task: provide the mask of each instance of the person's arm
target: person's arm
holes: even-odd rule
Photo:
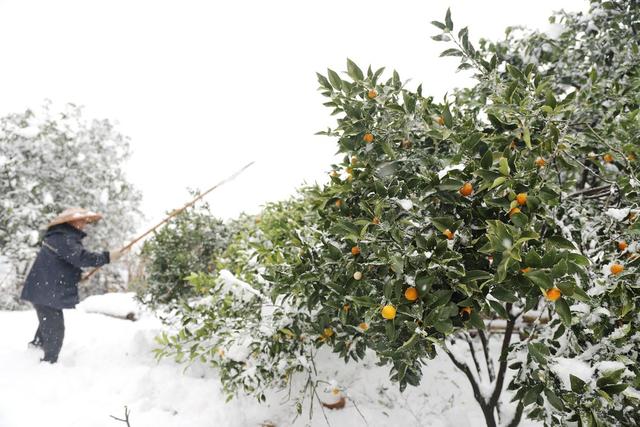
[[[110,263],[110,255],[108,251],[98,252],[92,252],[85,250],[82,244],[77,240],[67,236],[62,236],[53,240],[49,243],[57,249],[57,255],[62,259],[78,268],[89,267],[98,267]]]

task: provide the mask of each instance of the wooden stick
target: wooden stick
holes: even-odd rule
[[[217,188],[226,183],[234,179],[255,163],[256,162],[252,161],[236,172],[232,175],[221,181],[203,193],[199,194],[196,198],[186,204],[181,208],[173,211],[164,219],[153,227],[142,234],[128,244],[121,248],[119,252],[123,252],[129,249],[138,242],[150,234],[176,216],[193,205],[198,201]],[[88,279],[102,267],[96,267],[83,277],[82,282]]]

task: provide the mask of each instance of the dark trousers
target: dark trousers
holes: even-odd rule
[[[63,311],[51,307],[34,304],[35,309],[38,317],[39,325],[34,338],[33,344],[41,346],[44,351],[44,357],[42,360],[52,363],[56,363],[63,343],[65,328],[64,324]]]

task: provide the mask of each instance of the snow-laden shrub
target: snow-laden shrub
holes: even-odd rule
[[[207,295],[209,307],[194,316],[191,304],[177,314],[184,327],[177,335],[163,337],[164,354],[191,355],[221,366],[226,388],[250,392],[287,380],[290,371],[267,375],[278,364],[304,371],[312,354],[304,339],[315,333],[314,345],[328,345],[347,361],[361,361],[367,348],[375,352],[402,389],[419,382],[439,347],[467,377],[488,424],[518,425],[523,414],[551,425],[575,420],[583,425],[607,424],[617,419],[631,424],[637,420],[638,285],[639,181],[640,129],[638,107],[638,2],[593,2],[590,15],[559,15],[556,20],[562,31],[556,37],[511,31],[505,43],[471,45],[466,27],[456,32],[449,11],[443,22],[432,23],[443,32],[433,39],[454,43],[442,55],[461,57],[460,70],[473,69],[478,83],[441,103],[407,88],[396,71],[386,78],[383,69],[364,71],[350,60],[343,76],[332,70],[318,77],[320,89],[337,120],[337,126],[322,133],[335,138],[344,161],[333,166],[330,184],[305,190],[302,202],[281,204],[275,220],[241,237],[235,246],[247,249],[244,257],[229,252],[233,275],[194,276],[191,281]],[[272,313],[262,308],[266,297],[279,308],[286,323],[272,329],[259,327]],[[503,326],[502,346],[498,357],[491,357],[487,342],[496,325]],[[511,415],[504,395],[508,364],[514,369],[510,388],[516,409]],[[449,347],[451,340],[466,340],[472,359],[467,361]],[[242,296],[228,292],[228,285],[242,288]],[[231,361],[222,358],[231,348]]]
[[[88,120],[82,117],[82,108],[69,104],[58,110],[46,104],[40,109],[11,114],[0,118],[0,237],[0,255],[10,271],[5,277],[0,277],[0,304],[6,307],[19,305],[17,298],[28,267],[37,252],[42,232],[49,221],[67,207],[79,206],[103,213],[104,219],[96,225],[91,225],[84,245],[91,250],[107,250],[119,247],[132,232],[139,214],[138,208],[141,196],[126,179],[122,168],[129,155],[129,142],[108,120]],[[108,266],[80,290],[85,294],[99,292],[108,289],[122,289],[126,284],[126,277],[117,266]]]
[[[187,277],[193,272],[215,272],[216,259],[220,256],[228,244],[229,236],[229,228],[219,219],[213,217],[206,203],[201,203],[180,213],[145,242],[140,255],[144,270],[143,276],[136,281],[137,294],[141,301],[153,307],[163,306],[165,308],[179,304],[180,300],[194,296],[193,288],[188,284]]]

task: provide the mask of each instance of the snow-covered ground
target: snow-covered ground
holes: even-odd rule
[[[58,365],[39,364],[40,352],[26,348],[37,326],[35,311],[0,312],[0,427],[25,427],[45,425],[49,427],[96,427],[125,425],[109,416],[124,417],[124,405],[131,409],[130,421],[132,427],[186,426],[190,427],[259,426],[327,426],[320,407],[315,403],[313,420],[309,423],[308,410],[294,422],[295,411],[291,404],[286,404],[286,393],[274,391],[266,403],[258,404],[253,398],[241,397],[226,403],[215,370],[204,366],[193,366],[188,369],[169,360],[156,362],[151,351],[156,345],[153,338],[164,326],[149,313],[141,313],[139,321],[133,322],[86,311],[99,311],[101,306],[115,314],[123,314],[116,307],[132,308],[123,296],[111,296],[87,301],[77,310],[65,310],[66,332],[65,341]],[[346,407],[340,410],[326,410],[327,419],[331,426],[484,426],[484,421],[466,380],[444,357],[437,358],[426,371],[421,386],[399,393],[397,386],[388,380],[388,368],[375,366],[373,357],[363,365],[346,365],[331,354],[320,354],[318,362],[320,374],[328,379],[335,379],[349,397]],[[328,391],[320,396],[328,401],[334,398]]]

